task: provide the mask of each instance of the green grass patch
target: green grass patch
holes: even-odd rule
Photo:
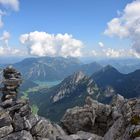
[[[20,97],[23,99],[28,99],[28,92],[26,90],[24,93],[23,91],[23,96]]]
[[[32,112],[34,115],[38,114],[39,109],[37,105],[33,104],[31,107]]]

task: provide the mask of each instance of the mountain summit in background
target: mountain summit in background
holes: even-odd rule
[[[109,65],[105,67],[99,71],[95,73],[90,77],[93,78],[97,84],[102,90],[106,90],[108,87],[112,87],[115,91],[115,92],[120,94],[127,98],[140,97],[140,70],[137,70],[131,73],[127,74],[123,74],[119,72],[113,67]]]
[[[63,80],[63,79],[77,71],[82,71],[86,74],[91,75],[92,73],[97,71],[101,69],[102,67],[101,65],[95,62],[88,64],[83,64],[83,63],[78,60],[80,59],[70,57],[66,58],[62,57],[40,57],[38,58],[29,58],[25,59],[22,61],[14,64],[14,68],[15,67],[23,73],[24,78],[28,79],[29,80],[49,81],[59,80]]]

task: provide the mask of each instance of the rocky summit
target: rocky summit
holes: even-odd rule
[[[87,96],[86,103],[83,107],[77,107],[70,109],[68,109],[63,118],[61,121],[61,123],[63,127],[68,134],[78,134],[82,131],[87,132],[91,134],[90,137],[93,140],[101,140],[99,139],[106,140],[140,140],[140,99],[135,99],[137,98],[126,100],[128,99],[124,99],[121,95],[115,95],[113,99],[112,103],[109,105],[102,104],[94,100]],[[82,138],[78,138],[80,139],[82,140]]]
[[[61,121],[60,125],[50,122],[49,120],[39,116],[32,113],[28,99],[21,99],[13,98],[13,96],[9,98],[4,98],[0,104],[0,140],[140,140],[140,99],[136,98],[130,99],[126,99],[120,95],[115,95],[110,105],[106,105],[98,102],[99,101],[94,100],[90,97],[86,97],[85,105],[82,107],[75,107],[67,110]],[[9,89],[8,95],[11,95],[12,88],[11,90]],[[17,79],[20,79],[19,74],[18,74],[16,81],[18,81]],[[11,74],[7,80],[11,78]],[[14,88],[17,88],[17,83]],[[8,74],[10,72],[8,67]],[[14,78],[10,80],[14,80]]]
[[[117,95],[113,100],[111,105],[105,105],[93,100],[88,96],[86,100],[86,104],[82,107],[77,107],[67,110],[64,116],[61,121],[61,126],[57,124],[53,123],[46,119],[37,115],[33,115],[29,104],[28,100],[23,99],[19,99],[16,101],[5,101],[0,104],[0,140],[139,140],[140,138],[140,100],[136,99],[132,99],[128,100],[119,95]]]

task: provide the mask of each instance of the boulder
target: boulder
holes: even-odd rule
[[[3,136],[4,137],[13,132],[13,128],[12,125],[8,125],[10,126],[4,126],[0,128],[0,138],[1,140]]]
[[[13,133],[10,134],[5,137],[1,138],[1,140],[33,140],[33,138],[31,134],[29,134],[31,133],[25,130],[24,130],[22,131],[21,131]]]
[[[89,132],[92,132],[92,127],[93,127],[96,116],[95,111],[93,110],[94,109],[88,106],[83,106],[85,107],[76,107],[72,109],[68,109],[61,121],[61,123],[64,129],[66,129],[66,130],[69,134],[73,134],[76,133],[81,130]]]
[[[76,135],[72,135],[70,136],[74,139],[72,140],[103,140],[103,137],[99,136],[95,134],[90,133],[81,131],[79,131],[79,133],[78,131]]]
[[[19,113],[15,113],[14,117],[13,118],[13,122],[14,130],[16,131],[20,131],[25,129],[25,122],[23,117],[21,117]]]
[[[64,135],[65,133],[61,128],[56,125],[53,125],[49,120],[42,118],[40,118],[40,119],[36,125],[31,129],[31,134],[37,137],[48,138],[54,140],[56,139],[56,137]]]

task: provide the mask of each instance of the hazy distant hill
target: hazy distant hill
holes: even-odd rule
[[[124,75],[117,71],[117,69],[116,69],[110,65],[107,65],[107,66],[103,68],[97,72],[93,73],[93,75],[91,76],[97,83],[100,87],[104,88],[111,85],[111,86],[115,86],[117,82],[118,83],[123,79]]]
[[[128,58],[130,59],[107,59],[98,61],[98,63],[104,66],[108,65],[112,65],[114,67],[120,72],[126,74],[131,73],[129,72],[134,72],[135,70],[140,69],[140,59],[132,58]]]
[[[105,89],[108,87],[112,87],[116,92],[117,93],[118,93],[126,97],[127,98],[135,97],[139,97],[140,95],[140,70],[135,70],[137,71],[127,74],[123,74],[117,71],[114,67],[110,66],[107,66],[105,67],[101,70],[93,74],[92,77],[100,88]]]
[[[75,72],[80,70],[89,75],[93,74],[92,73],[97,71],[103,67],[95,62],[89,64],[85,64],[81,63],[78,59],[74,58],[52,57],[40,57],[38,58],[29,58],[25,59],[22,61],[18,63],[14,64],[14,68],[15,67],[20,71],[23,73],[24,78],[31,80],[49,81],[62,80],[68,76],[74,73]]]

